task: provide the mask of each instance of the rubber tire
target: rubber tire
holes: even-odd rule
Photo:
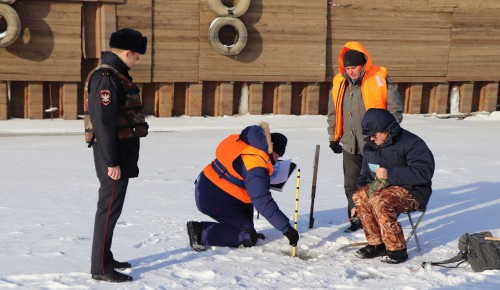
[[[239,0],[235,5],[231,7],[225,6],[222,2],[222,0],[208,0],[208,4],[209,4],[211,10],[217,15],[222,17],[226,16],[235,17],[239,17],[243,15],[248,9],[250,4],[250,0]]]
[[[2,16],[7,24],[6,31],[0,32],[0,48],[7,47],[16,41],[20,33],[21,29],[21,25],[19,17],[17,13],[13,8],[8,5],[0,4],[0,19]]]
[[[12,4],[17,0],[0,0],[0,3]]]
[[[212,21],[209,30],[209,40],[215,50],[222,55],[226,55],[230,56],[239,54],[243,49],[246,45],[248,34],[246,28],[244,24],[240,19],[232,17],[218,17]],[[218,36],[220,29],[225,26],[231,26],[235,28],[238,34],[238,40],[233,44],[229,46],[224,45],[220,40]]]

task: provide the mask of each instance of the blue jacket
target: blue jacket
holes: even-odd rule
[[[400,127],[398,123],[391,113],[386,110],[380,109],[369,109],[366,113],[362,122],[363,134],[369,136],[377,132],[389,132],[387,140],[378,147],[368,136],[363,152],[363,162],[360,175],[357,184],[358,188],[370,183],[374,180],[374,173],[371,171],[370,166],[377,165],[387,169],[389,184],[406,188],[418,200],[421,211],[425,209],[432,193],[432,179],[435,168],[434,156],[424,141],[416,135]]]

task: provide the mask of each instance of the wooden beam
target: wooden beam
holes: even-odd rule
[[[159,83],[157,91],[155,95],[155,117],[173,117],[174,97],[174,83]]]
[[[320,83],[310,83],[304,87],[302,99],[303,104],[302,107],[301,114],[312,115],[317,115],[319,112],[320,87]]]
[[[485,111],[492,112],[497,110],[497,105],[499,93],[499,87],[498,82],[493,82],[495,83],[488,83],[486,84],[481,88],[480,95],[479,111]]]
[[[186,90],[186,102],[185,106],[186,110],[186,115],[198,117],[203,115],[202,109],[203,91],[203,83],[188,83]]]
[[[292,85],[289,83],[281,83],[276,87],[275,94],[274,113],[277,114],[282,114],[289,115],[291,112],[292,90]]]
[[[462,113],[471,113],[472,111],[472,106],[474,90],[474,83],[464,83],[459,86],[460,101],[459,104],[459,111]]]
[[[43,101],[43,82],[28,82],[25,88],[25,116],[30,119],[43,119],[44,110]]]
[[[248,86],[248,106],[249,106],[248,110],[250,114],[259,115],[263,114],[262,108],[263,110],[263,93],[264,87],[263,83],[250,83]]]
[[[411,86],[407,88],[405,96],[405,113],[414,114],[420,114],[421,112],[422,97],[423,89],[423,84],[419,83],[415,84],[412,84]]]
[[[234,82],[221,82],[218,86],[216,101],[217,111],[217,116],[225,116],[223,115],[232,116],[233,114],[233,104],[234,86]]]
[[[78,83],[62,83],[61,94],[61,101],[62,105],[61,107],[62,115],[63,119],[68,120],[77,120],[78,104]]]
[[[0,120],[6,120],[9,118],[8,103],[8,93],[7,82],[1,81],[0,84]]]
[[[440,83],[442,84],[438,84],[431,89],[430,99],[430,107],[429,112],[434,112],[440,114],[442,114],[447,113],[447,109],[449,92],[449,87],[448,83]]]

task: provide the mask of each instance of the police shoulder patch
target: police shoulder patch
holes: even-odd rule
[[[109,90],[101,90],[100,92],[101,102],[105,107],[111,103],[111,94]]]

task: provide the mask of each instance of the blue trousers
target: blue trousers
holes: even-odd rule
[[[252,204],[247,204],[235,198],[222,190],[201,174],[196,184],[195,191],[196,204],[199,211],[212,218],[217,222],[211,222],[205,221],[201,222],[202,226],[201,241],[202,245],[233,247],[238,247],[242,245],[246,247],[252,247],[257,241],[257,234],[254,228],[253,217],[254,208]]]

